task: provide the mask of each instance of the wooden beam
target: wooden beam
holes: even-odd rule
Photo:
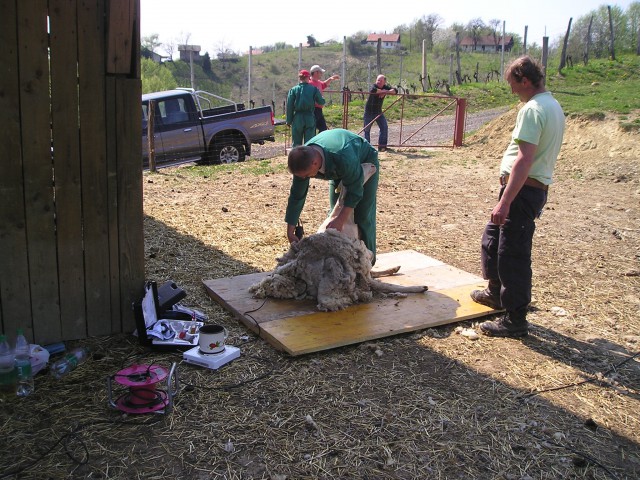
[[[61,339],[59,287],[56,234],[55,203],[54,199],[51,142],[50,87],[47,17],[47,0],[25,0],[18,2],[17,17],[19,53],[20,102],[21,128],[29,134],[22,135],[23,167],[24,173],[27,243],[33,326],[33,336],[38,343],[44,344]]]
[[[106,70],[108,74],[124,74],[133,78],[138,78],[135,66],[139,64],[139,60],[134,54],[139,51],[139,33],[137,15],[139,11],[139,0],[108,0],[107,41],[107,47]]]
[[[18,0],[9,0],[3,3],[0,19],[0,82],[0,112],[0,134],[0,196],[1,200],[0,205],[0,248],[0,327],[3,332],[13,334],[18,327],[24,328],[26,333],[31,334],[31,310],[24,195],[23,160],[20,127],[20,89],[18,71],[19,46],[16,20]]]
[[[96,12],[105,12],[105,0],[97,0],[97,8],[95,2],[79,2],[77,7],[78,17],[78,61],[79,81],[78,85],[80,130],[80,153],[82,165],[82,196],[84,229],[83,233],[86,288],[87,335],[91,336],[106,335],[120,331],[119,288],[114,288],[116,297],[112,299],[111,258],[117,259],[117,253],[111,253],[112,248],[117,251],[117,235],[111,245],[110,226],[110,211],[118,211],[114,193],[113,206],[109,201],[109,183],[115,183],[115,172],[112,176],[107,163],[106,91],[105,70],[105,24]],[[116,312],[118,330],[112,330],[112,316]]]

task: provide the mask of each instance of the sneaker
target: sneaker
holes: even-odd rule
[[[480,324],[480,331],[487,336],[517,338],[528,336],[528,322],[525,320],[517,323],[513,323],[507,312],[504,316],[497,320],[491,321],[486,321]]]
[[[379,147],[378,150],[380,152],[385,152],[387,149],[387,147]]]
[[[473,290],[470,295],[473,301],[480,304],[487,306],[496,310],[502,310],[503,308],[499,296],[493,294],[487,289],[483,290]]]

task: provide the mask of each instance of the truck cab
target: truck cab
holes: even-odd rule
[[[187,92],[175,91],[174,93],[162,92],[155,94],[149,94],[142,104],[143,156],[143,165],[148,165],[148,136],[149,100],[153,100],[154,120],[154,136],[156,164],[165,166],[201,160],[205,149],[201,120],[192,96]]]
[[[245,109],[244,105],[207,92],[184,88],[152,93],[142,95],[143,163],[144,168],[148,167],[149,151],[149,118],[153,111],[153,147],[156,166],[168,166],[189,162],[212,163],[230,163],[244,160],[246,156],[251,154],[251,144],[256,143],[262,144],[266,141],[274,141],[274,116],[270,106]]]

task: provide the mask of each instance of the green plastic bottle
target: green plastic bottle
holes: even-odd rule
[[[5,335],[0,335],[0,396],[14,396],[16,393],[16,386],[17,378],[15,366],[15,355],[9,344]]]

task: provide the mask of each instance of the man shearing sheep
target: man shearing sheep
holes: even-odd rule
[[[334,208],[338,195],[335,188],[342,181],[347,190],[344,206],[340,212],[326,227],[341,231],[351,212],[354,212],[354,219],[361,232],[361,239],[372,254],[372,266],[376,259],[376,200],[379,175],[378,152],[366,140],[352,132],[342,129],[333,129],[324,131],[313,137],[305,145],[292,148],[288,156],[288,167],[293,176],[285,218],[287,225],[287,238],[291,244],[299,240],[295,235],[295,228],[305,203],[311,177],[329,181],[329,197],[330,209]],[[372,163],[377,170],[365,184],[362,163]]]

